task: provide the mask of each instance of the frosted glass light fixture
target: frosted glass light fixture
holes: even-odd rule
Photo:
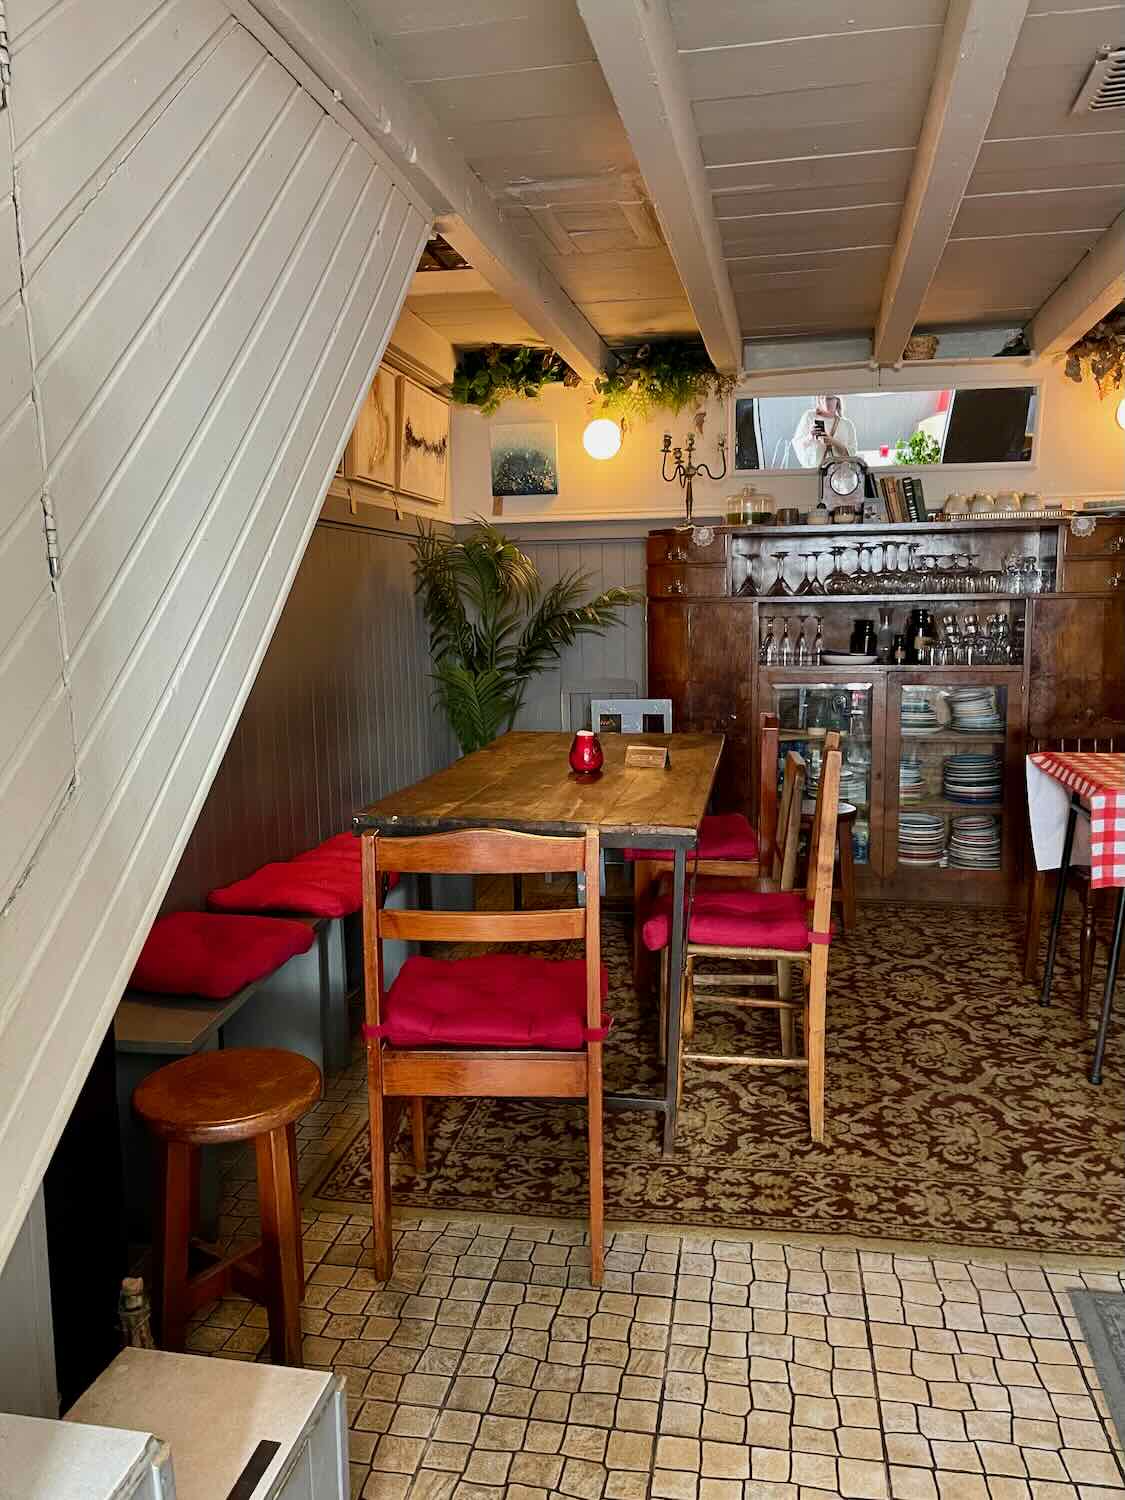
[[[1122,398],[1116,409],[1116,420],[1119,427],[1125,430],[1125,398]]]
[[[622,436],[619,424],[606,417],[590,421],[583,432],[583,445],[587,453],[596,460],[607,460],[615,456],[621,447]]]

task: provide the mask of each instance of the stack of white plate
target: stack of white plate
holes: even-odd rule
[[[948,696],[951,710],[951,727],[958,732],[970,734],[996,733],[1004,729],[1004,721],[999,711],[995,687],[966,687],[951,690]]]
[[[937,866],[942,863],[945,845],[945,819],[940,815],[919,811],[909,811],[900,813],[898,835],[898,862],[903,865],[920,866]]]
[[[925,778],[921,766],[918,762],[903,758],[900,763],[899,782],[901,802],[920,800],[924,796],[926,788]]]
[[[965,803],[995,803],[1002,800],[1003,771],[1001,762],[996,755],[985,753],[959,753],[946,758],[943,763],[943,795],[950,800]]]
[[[867,772],[865,767],[852,765],[845,762],[841,769],[839,788],[839,800],[865,804],[867,800]]]
[[[949,843],[949,863],[951,867],[966,869],[999,869],[1001,862],[1001,837],[999,819],[989,814],[957,815],[952,821],[952,831]]]
[[[901,731],[904,736],[917,736],[933,734],[940,728],[940,719],[930,699],[924,695],[904,692],[901,705]]]

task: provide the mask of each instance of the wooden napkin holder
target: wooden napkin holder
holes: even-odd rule
[[[669,749],[665,746],[639,745],[627,745],[625,752],[625,768],[646,769],[667,769],[670,764]]]

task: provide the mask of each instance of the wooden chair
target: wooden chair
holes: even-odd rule
[[[781,1056],[717,1055],[686,1051],[681,1027],[681,1081],[686,1060],[718,1065],[799,1067],[807,1070],[810,1131],[814,1141],[824,1140],[825,1037],[828,946],[831,940],[831,915],[836,813],[841,765],[838,734],[827,735],[812,830],[805,891],[755,892],[751,891],[697,892],[689,912],[684,983],[679,1002],[690,1025],[698,993],[705,992],[709,1000],[737,1006],[802,1015],[804,1054],[795,1056],[788,1027],[783,1023]],[[777,965],[777,993],[759,998],[717,993],[719,985],[754,986],[761,977],[752,973],[716,976],[714,988],[695,972],[700,960],[713,957]],[[666,946],[671,908],[645,923],[645,942],[652,948]],[[804,972],[803,998],[794,1001],[788,992],[789,966],[799,964]]]
[[[1029,734],[1028,753],[1050,750],[1096,753],[1114,753],[1125,750],[1125,723],[1117,721],[1094,721],[1087,724]],[[1089,866],[1072,865],[1068,873],[1068,882],[1078,894],[1082,912],[1079,955],[1081,1016],[1087,1016],[1092,985],[1096,946],[1096,921],[1099,893],[1091,887]],[[1029,837],[1028,857],[1028,891],[1025,923],[1023,976],[1025,981],[1038,983],[1041,932],[1048,887],[1052,872],[1036,870]]]
[[[779,744],[779,721],[774,714],[762,714],[758,758],[758,826],[756,831],[743,814],[706,816],[700,826],[697,850],[688,854],[689,863],[697,875],[711,877],[727,876],[751,880],[764,876],[780,879],[776,842],[778,825],[777,763]],[[656,880],[674,868],[670,851],[626,850],[626,858],[634,863],[634,984],[639,993],[649,986],[647,950],[642,939],[643,911]]]
[[[197,1307],[232,1290],[267,1305],[271,1359],[277,1364],[302,1365],[302,1346],[299,1307],[304,1285],[301,1216],[297,1179],[295,1123],[321,1096],[321,1073],[313,1063],[296,1053],[270,1048],[234,1048],[196,1053],[151,1073],[134,1091],[133,1107],[160,1144],[159,1210],[155,1249],[156,1295],[162,1348],[182,1350],[188,1317]],[[238,1255],[226,1256],[194,1240],[199,1198],[199,1147],[252,1139],[256,1146],[261,1243]],[[193,1253],[201,1268],[189,1264]]]
[[[841,931],[845,933],[854,930],[857,918],[853,832],[858,812],[856,804],[841,801],[837,810],[836,837],[836,879],[833,892],[833,904],[839,908]],[[802,811],[802,826],[807,830],[811,830],[815,815],[815,800],[810,798],[805,801]]]
[[[546,837],[494,828],[395,838],[363,834],[364,944],[375,1273],[381,1281],[392,1275],[391,1190],[384,1099],[458,1097],[586,1099],[588,1115],[591,1281],[600,1284],[604,1267],[602,1064],[604,982],[600,959],[599,839],[595,830],[580,837]],[[452,874],[585,874],[586,905],[563,909],[505,912],[394,910],[383,907],[381,874],[386,872]],[[424,942],[504,944],[582,939],[585,958],[559,961],[500,952],[452,959],[409,957],[392,986],[384,990],[380,947],[384,938]],[[420,1113],[415,1112],[415,1153]]]

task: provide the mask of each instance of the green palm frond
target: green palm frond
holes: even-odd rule
[[[511,725],[522,704],[528,680],[558,657],[583,633],[601,634],[619,621],[622,610],[640,599],[628,590],[614,588],[587,599],[588,576],[573,571],[546,588],[533,561],[491,523],[479,517],[462,540],[436,534],[432,526],[419,523],[419,536],[413,541],[415,589],[422,601],[434,667],[435,692],[465,753],[483,747]]]

